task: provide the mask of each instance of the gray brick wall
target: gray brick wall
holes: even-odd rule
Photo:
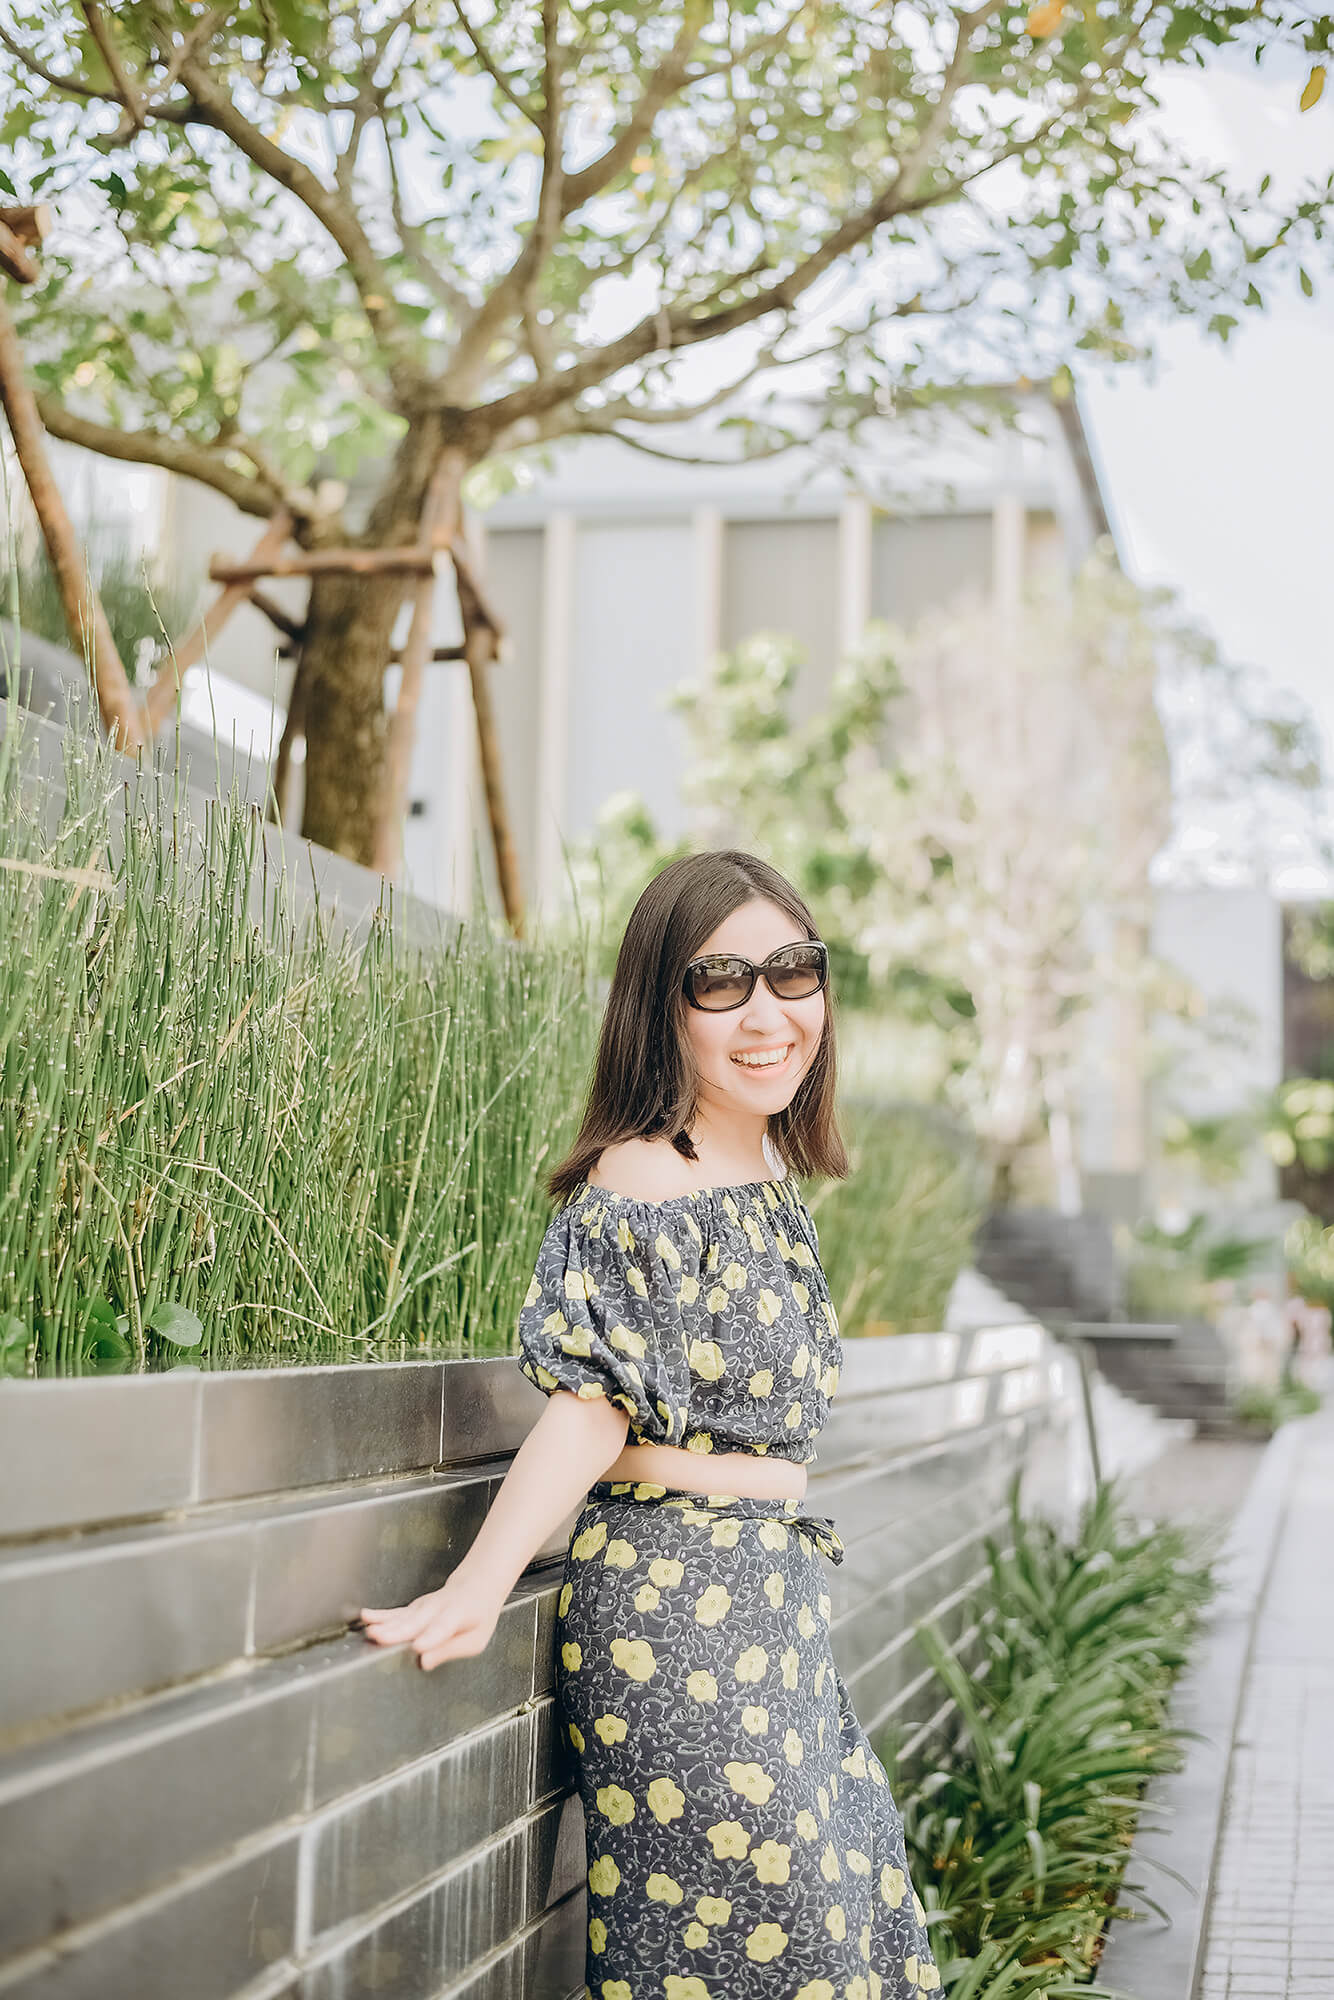
[[[552,1728],[552,1632],[562,1532],[514,1593],[488,1655],[422,1675],[409,1655],[378,1652],[346,1626],[360,1603],[400,1601],[440,1581],[476,1529],[509,1457],[542,1404],[509,1360],[0,1384],[0,1996],[40,2000],[446,2000],[561,2000],[581,1983],[583,1832]],[[835,1651],[866,1724],[887,1748],[919,1761],[944,1717],[912,1627],[932,1615],[967,1657],[975,1639],[969,1605],[987,1534],[1004,1531],[1006,1488],[1054,1417],[1056,1384],[1045,1334],[1018,1323],[975,1332],[848,1342],[844,1383],[812,1484],[812,1506],[835,1517],[849,1552],[832,1579]]]

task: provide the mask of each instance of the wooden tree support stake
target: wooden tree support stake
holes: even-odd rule
[[[395,549],[321,549],[289,555],[254,556],[242,563],[216,556],[209,565],[209,579],[224,584],[249,586],[267,577],[296,577],[330,573],[369,575],[390,573],[429,574],[434,570],[434,552],[417,544]]]

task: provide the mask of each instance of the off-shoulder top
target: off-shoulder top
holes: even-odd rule
[[[815,1224],[791,1178],[702,1190],[656,1202],[640,1201],[583,1183],[551,1222],[519,1317],[520,1367],[530,1381],[547,1393],[564,1388],[585,1399],[605,1397],[630,1415],[629,1442],[671,1444],[697,1452],[745,1452],[809,1463],[838,1381],[841,1353],[837,1323],[819,1258]]]

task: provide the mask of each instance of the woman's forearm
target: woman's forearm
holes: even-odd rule
[[[564,1391],[557,1391],[514,1459],[480,1531],[454,1574],[474,1589],[491,1592],[499,1603],[507,1596],[530,1561],[623,1450],[628,1424],[626,1416],[602,1399],[583,1401]]]

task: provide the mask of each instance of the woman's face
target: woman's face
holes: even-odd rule
[[[731,1011],[712,1013],[687,1004],[684,1009],[684,1031],[698,1071],[700,1100],[711,1109],[768,1118],[789,1105],[820,1044],[827,1000],[823,990],[801,1000],[779,1001],[764,979],[757,979],[748,1003]],[[805,931],[771,901],[755,899],[737,908],[691,956],[738,955],[758,964],[780,947],[807,941]]]

